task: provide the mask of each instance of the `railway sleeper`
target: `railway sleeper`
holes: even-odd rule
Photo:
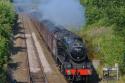
[[[40,73],[32,73],[31,76],[31,81],[34,83],[44,83],[45,81],[44,76]]]

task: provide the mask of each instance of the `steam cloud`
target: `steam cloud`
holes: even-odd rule
[[[57,25],[60,25],[65,27],[66,28],[78,28],[85,24],[85,17],[84,12],[85,10],[83,6],[79,4],[81,3],[80,2],[79,0],[14,0],[16,3],[16,1],[21,3],[21,1],[23,2],[22,4],[30,2],[28,3],[32,3],[32,8],[26,7],[22,9],[27,11],[25,12],[39,12],[41,16],[40,15],[39,20],[47,20],[51,21]]]

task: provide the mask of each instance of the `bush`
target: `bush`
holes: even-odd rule
[[[5,83],[6,79],[6,69],[5,64],[7,64],[10,53],[9,54],[10,46],[11,46],[10,43],[10,38],[11,38],[13,23],[14,25],[15,14],[13,6],[10,2],[9,0],[0,0],[0,83],[3,82],[1,83]]]
[[[83,28],[83,30],[79,32],[87,40],[87,44],[89,51],[89,55],[95,56],[103,60],[103,62],[109,65],[115,65],[113,64],[118,63],[120,64],[120,68],[122,72],[125,72],[125,64],[124,66],[125,59],[125,39],[125,4],[125,0],[81,0],[81,3],[86,6],[87,26],[86,24],[86,27],[88,28]]]

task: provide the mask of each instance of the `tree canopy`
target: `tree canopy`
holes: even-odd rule
[[[88,47],[89,47],[92,53],[90,54],[93,54],[97,56],[100,56],[101,59],[103,59],[104,63],[111,65],[112,65],[117,62],[118,63],[120,64],[120,70],[121,68],[122,72],[125,72],[125,68],[124,64],[125,60],[125,41],[125,0],[81,0],[81,2],[86,8],[86,14],[87,22],[86,27],[88,28],[83,28],[83,30],[79,33],[85,37],[88,43]],[[95,49],[97,50],[94,50]]]
[[[9,0],[0,0],[0,83],[3,82],[1,83],[5,83],[6,79],[6,71],[5,64],[9,63],[8,62],[8,60],[10,53],[10,45],[11,47],[10,43],[11,39],[10,41],[11,37],[13,24],[14,24],[15,14],[13,6],[10,2]]]

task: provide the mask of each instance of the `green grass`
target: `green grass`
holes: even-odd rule
[[[120,72],[121,72],[120,75],[121,76],[119,81],[116,83],[124,83],[125,81],[125,44],[125,7],[125,0],[80,0],[82,5],[83,4],[86,8],[86,18],[87,22],[86,26],[81,28],[80,32],[78,33],[85,41],[86,39],[86,44],[88,51],[88,55],[91,60],[96,59],[102,60],[101,61],[101,63],[98,69],[97,70],[100,75],[102,71],[102,69],[105,65],[108,66],[114,66],[115,63],[117,63],[119,64]]]
[[[125,63],[124,65],[125,59],[125,23],[125,4],[124,6],[125,2],[124,0],[117,1],[119,0],[80,0],[82,5],[83,4],[86,8],[86,19],[87,23],[85,27],[83,27],[79,33],[81,37],[82,36],[86,41],[86,43],[88,50],[88,54],[90,59],[99,59],[101,60],[103,64],[110,65],[114,65],[115,63],[119,63],[122,73],[125,72]]]
[[[82,38],[86,40],[88,51],[89,53],[88,54],[91,59],[100,59],[106,64],[110,65],[114,65],[114,63],[120,63],[121,55],[123,55],[124,47],[123,37],[121,37],[115,34],[115,33],[112,27],[114,26],[108,27],[98,27],[94,25],[90,25],[92,26],[89,26],[85,28],[83,28],[80,32],[80,36],[84,37]]]

